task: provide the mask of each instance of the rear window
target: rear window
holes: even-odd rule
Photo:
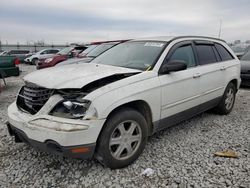
[[[230,60],[234,59],[232,55],[229,53],[227,49],[220,44],[215,44],[215,46],[220,55],[220,56],[223,62],[224,61]]]
[[[217,62],[217,60],[215,54],[213,50],[212,45],[206,45],[200,44],[202,45],[196,45],[197,55],[198,53],[199,64],[203,65]]]

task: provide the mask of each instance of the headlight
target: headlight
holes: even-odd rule
[[[58,104],[54,107],[50,113],[50,115],[67,118],[74,119],[79,119],[84,117],[87,111],[88,110],[91,103],[90,101],[81,99],[79,100],[75,99],[77,100],[66,100]]]
[[[49,58],[45,60],[45,63],[48,63],[52,61],[53,59],[54,58]]]

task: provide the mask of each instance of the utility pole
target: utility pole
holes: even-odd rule
[[[1,37],[0,40],[0,51],[2,51],[2,46]]]
[[[222,25],[222,20],[220,18],[220,22],[219,31],[218,38],[221,38]]]

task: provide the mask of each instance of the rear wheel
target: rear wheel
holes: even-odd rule
[[[120,168],[124,167],[130,164],[136,160],[142,152],[145,146],[147,141],[148,133],[147,123],[144,117],[137,111],[130,108],[125,108],[118,111],[109,118],[98,140],[97,150],[96,157],[101,163],[113,169]]]
[[[231,81],[226,88],[226,89],[222,98],[219,104],[218,105],[215,109],[215,111],[219,114],[224,115],[229,114],[232,110],[234,105],[236,93],[236,88],[235,83],[234,85]]]

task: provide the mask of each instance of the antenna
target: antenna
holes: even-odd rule
[[[221,34],[222,26],[222,20],[220,18],[220,22],[219,31],[218,38],[221,38]]]

